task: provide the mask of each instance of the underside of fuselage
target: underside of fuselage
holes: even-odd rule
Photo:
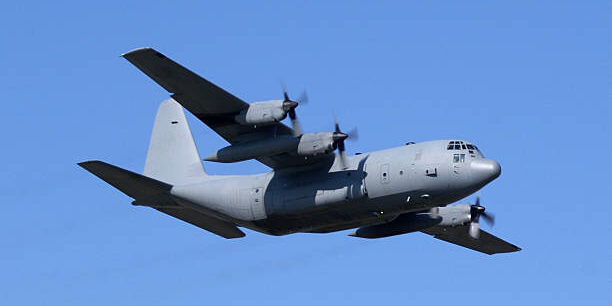
[[[270,216],[265,219],[248,222],[241,222],[244,227],[267,234],[278,236],[301,232],[308,233],[328,233],[356,228],[363,226],[390,222],[398,216],[406,213],[426,211],[434,207],[444,206],[459,200],[468,195],[458,196],[447,195],[435,201],[425,200],[415,200],[410,205],[406,205],[405,197],[396,195],[377,199],[365,199],[343,203],[334,206],[319,209],[306,213],[302,212],[293,214]]]

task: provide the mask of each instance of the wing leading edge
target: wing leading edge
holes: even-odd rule
[[[478,240],[473,238],[469,235],[469,225],[465,225],[463,226],[450,227],[440,226],[434,226],[422,231],[424,233],[431,235],[435,238],[455,244],[480,252],[485,253],[490,255],[500,253],[516,252],[522,249],[497,237],[485,231],[481,230]]]
[[[121,55],[127,60],[165,89],[172,94],[170,96],[231,144],[249,141],[256,141],[282,135],[293,135],[291,128],[281,123],[277,123],[256,127],[252,125],[242,125],[236,122],[234,117],[250,105],[247,103],[179,64],[152,48],[139,48]],[[284,153],[282,154],[258,158],[257,160],[272,168],[281,168],[295,166],[302,166],[320,162],[322,158],[328,161],[329,157],[305,159],[295,154]]]

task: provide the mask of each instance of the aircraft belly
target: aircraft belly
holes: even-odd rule
[[[274,235],[282,235],[299,232],[312,232],[318,229],[337,226],[337,225],[359,223],[365,219],[371,219],[375,216],[364,208],[363,201],[358,202],[345,203],[346,206],[338,205],[321,207],[321,208],[298,213],[269,216],[265,219],[252,222],[256,229]]]
[[[337,231],[389,221],[399,214],[414,211],[420,211],[429,207],[430,203],[426,203],[422,201],[411,203],[409,206],[405,201],[403,196],[399,197],[396,195],[372,199],[363,198],[349,201],[343,201],[339,204],[318,206],[314,208],[291,213],[270,215],[265,219],[259,220],[252,222],[252,229],[274,235],[282,235],[300,232],[325,233]],[[385,212],[380,215],[380,211]]]

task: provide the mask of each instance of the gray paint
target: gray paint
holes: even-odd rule
[[[99,161],[84,162],[81,166],[135,199],[134,204],[148,206],[227,238],[235,238],[245,236],[236,226],[240,226],[271,235],[282,235],[300,232],[324,233],[360,227],[352,236],[376,238],[416,231],[422,231],[437,238],[490,254],[521,249],[483,231],[481,240],[470,238],[465,225],[471,221],[470,205],[445,206],[475,192],[499,176],[502,170],[496,161],[484,158],[479,150],[466,148],[467,143],[454,140],[440,140],[418,143],[346,157],[345,163],[333,151],[338,145],[331,132],[294,135],[294,131],[268,117],[285,118],[285,113],[271,113],[282,101],[259,102],[255,108],[151,49],[138,49],[123,56],[173,94],[174,100],[164,101],[158,110],[143,176]],[[254,175],[232,176],[212,176],[205,173],[181,106],[185,107],[232,144],[206,159],[226,162],[254,158],[273,168],[271,172]],[[258,127],[250,123],[264,120],[266,125]]]

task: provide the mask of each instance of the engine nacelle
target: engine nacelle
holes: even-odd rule
[[[257,102],[250,104],[248,108],[240,112],[234,119],[239,123],[245,125],[264,125],[282,121],[287,117],[287,110],[284,109],[284,100],[271,100],[267,101]]]
[[[471,222],[471,216],[470,212],[471,208],[469,204],[460,204],[456,205],[444,207],[433,208],[431,211],[432,214],[441,218],[441,222],[437,225],[444,226],[457,226],[465,224]]]
[[[278,137],[235,144],[225,147],[206,157],[203,160],[226,163],[230,163],[274,155],[286,152],[297,152],[298,155],[306,156],[310,156],[332,152],[336,148],[331,132],[324,132],[320,133],[309,133],[301,135],[299,138],[291,135],[282,135]]]
[[[294,151],[298,144],[298,138],[288,135],[279,136],[279,137],[256,141],[241,143],[225,147],[208,156],[203,160],[226,163],[229,163],[241,161],[279,154],[285,152]]]
[[[378,238],[391,236],[413,232],[420,231],[436,225],[441,226],[457,226],[465,224],[471,221],[470,210],[470,205],[466,204],[444,207],[434,208],[427,212],[402,214],[392,221],[388,223],[362,227],[350,235],[363,238]]]
[[[308,156],[311,155],[326,154],[333,151],[335,149],[336,145],[333,139],[333,132],[321,132],[319,133],[307,133],[302,135],[298,144],[297,153],[300,155],[304,155]]]

